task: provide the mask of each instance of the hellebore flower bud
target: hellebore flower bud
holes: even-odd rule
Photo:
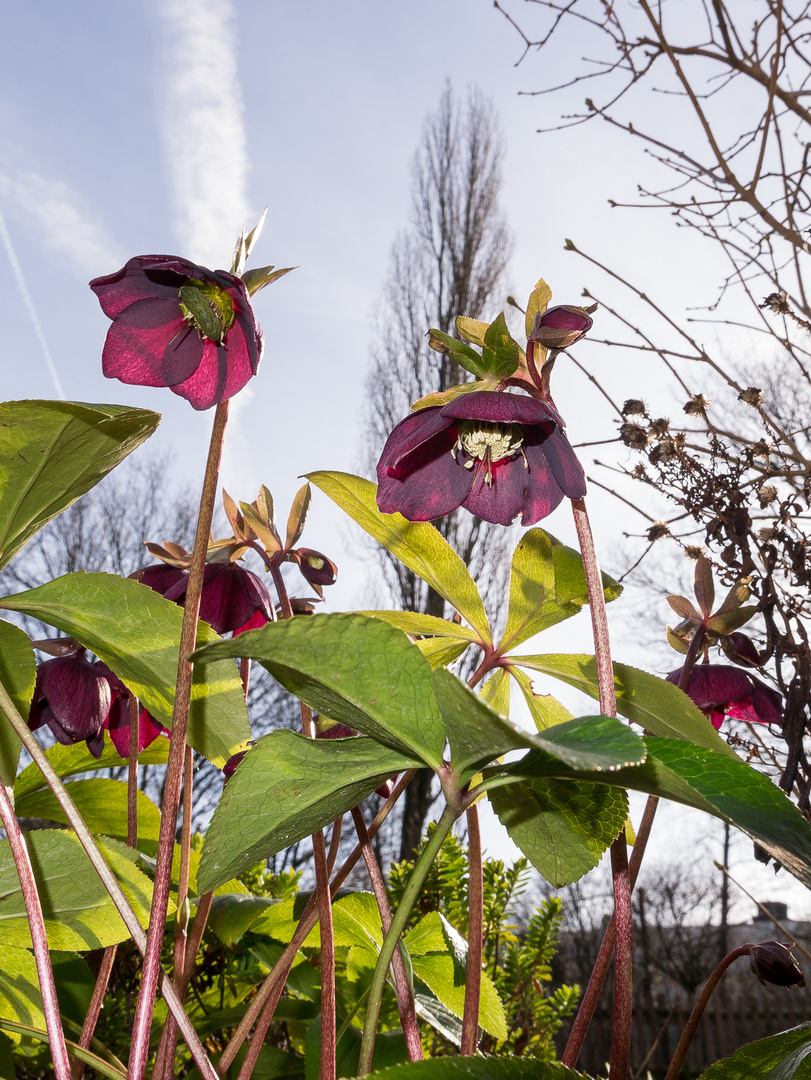
[[[223,768],[224,779],[224,783],[227,783],[236,770],[237,768],[244,758],[248,751],[244,750],[230,757]]]
[[[749,954],[750,966],[753,973],[761,983],[788,987],[796,985],[802,987],[806,985],[804,974],[789,950],[794,946],[794,942],[780,943],[772,940],[752,945]]]
[[[570,305],[560,305],[536,314],[532,330],[527,343],[536,342],[549,349],[566,349],[581,339],[592,327],[593,321],[583,308]]]
[[[299,568],[305,580],[314,585],[326,586],[334,584],[337,578],[338,570],[334,563],[320,552],[306,548],[297,549]]]

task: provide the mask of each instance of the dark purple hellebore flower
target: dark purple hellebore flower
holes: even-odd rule
[[[520,512],[522,525],[531,525],[550,514],[566,496],[574,500],[585,495],[585,474],[565,435],[563,421],[552,405],[526,396],[494,391],[479,391],[460,396],[445,405],[423,408],[400,422],[390,434],[377,467],[378,487],[377,505],[383,513],[399,512],[413,522],[439,519],[462,506],[476,516],[493,523],[509,525]]]
[[[687,693],[696,705],[709,716],[713,726],[719,730],[725,717],[743,720],[747,722],[782,725],[783,717],[782,698],[781,694],[747,671],[723,665],[700,664],[693,669]],[[682,669],[678,669],[666,677],[668,681],[678,686]]]
[[[566,349],[582,338],[592,328],[593,320],[583,308],[570,305],[558,305],[536,315],[532,330],[527,343],[536,342],[550,349]]]
[[[275,617],[271,598],[262,580],[250,570],[235,563],[208,563],[205,568],[199,616],[221,634],[232,631],[236,634],[265,625]],[[189,571],[159,563],[145,567],[135,575],[141,582],[180,606],[185,602]]]
[[[50,659],[37,666],[35,688],[28,721],[29,728],[34,731],[46,724],[60,744],[69,746],[85,740],[92,755],[99,757],[103,746],[103,730],[112,702],[112,689],[106,673],[86,659],[83,653],[73,653],[67,656]]]
[[[131,696],[128,689],[106,665],[99,661],[93,666],[105,675],[110,685],[112,696],[112,703],[104,725],[116,750],[121,758],[127,760],[130,755],[130,704]],[[138,749],[139,753],[151,745],[163,731],[168,735],[169,731],[157,722],[146,710],[142,709],[139,714],[138,725]],[[101,753],[96,754],[92,747],[88,744],[91,753],[98,757]]]
[[[131,258],[120,271],[89,282],[105,314],[113,320],[104,345],[102,361],[104,375],[129,384],[167,387],[188,400],[195,409],[205,410],[235,395],[257,372],[263,349],[263,335],[252,308],[243,280],[225,271],[212,271],[175,256],[150,255]]]
[[[744,947],[750,948],[749,957],[751,969],[761,983],[789,987],[795,985],[802,987],[806,985],[804,974],[789,950],[796,944],[792,942],[780,943],[772,940]]]

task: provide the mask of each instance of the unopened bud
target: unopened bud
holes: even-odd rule
[[[528,339],[528,344],[536,342],[549,349],[566,349],[581,339],[592,327],[593,321],[583,308],[570,305],[560,305],[536,314],[531,334]]]
[[[795,985],[803,987],[807,984],[802,971],[790,951],[795,942],[780,943],[776,941],[765,941],[751,946],[749,954],[751,970],[762,984],[769,984],[788,987]]]

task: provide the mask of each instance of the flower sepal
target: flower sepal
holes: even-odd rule
[[[278,280],[299,267],[295,266],[277,269],[272,264],[264,267],[247,270],[240,276],[251,298],[262,289]]]

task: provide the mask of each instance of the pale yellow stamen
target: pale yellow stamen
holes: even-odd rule
[[[492,486],[493,478],[492,466],[499,461],[514,456],[520,451],[524,460],[524,466],[528,468],[523,449],[523,432],[520,425],[483,421],[464,421],[459,424],[459,433],[451,453],[456,459],[456,451],[461,450],[468,455],[470,460],[464,462],[464,468],[472,469],[477,460],[485,463],[485,483]]]

